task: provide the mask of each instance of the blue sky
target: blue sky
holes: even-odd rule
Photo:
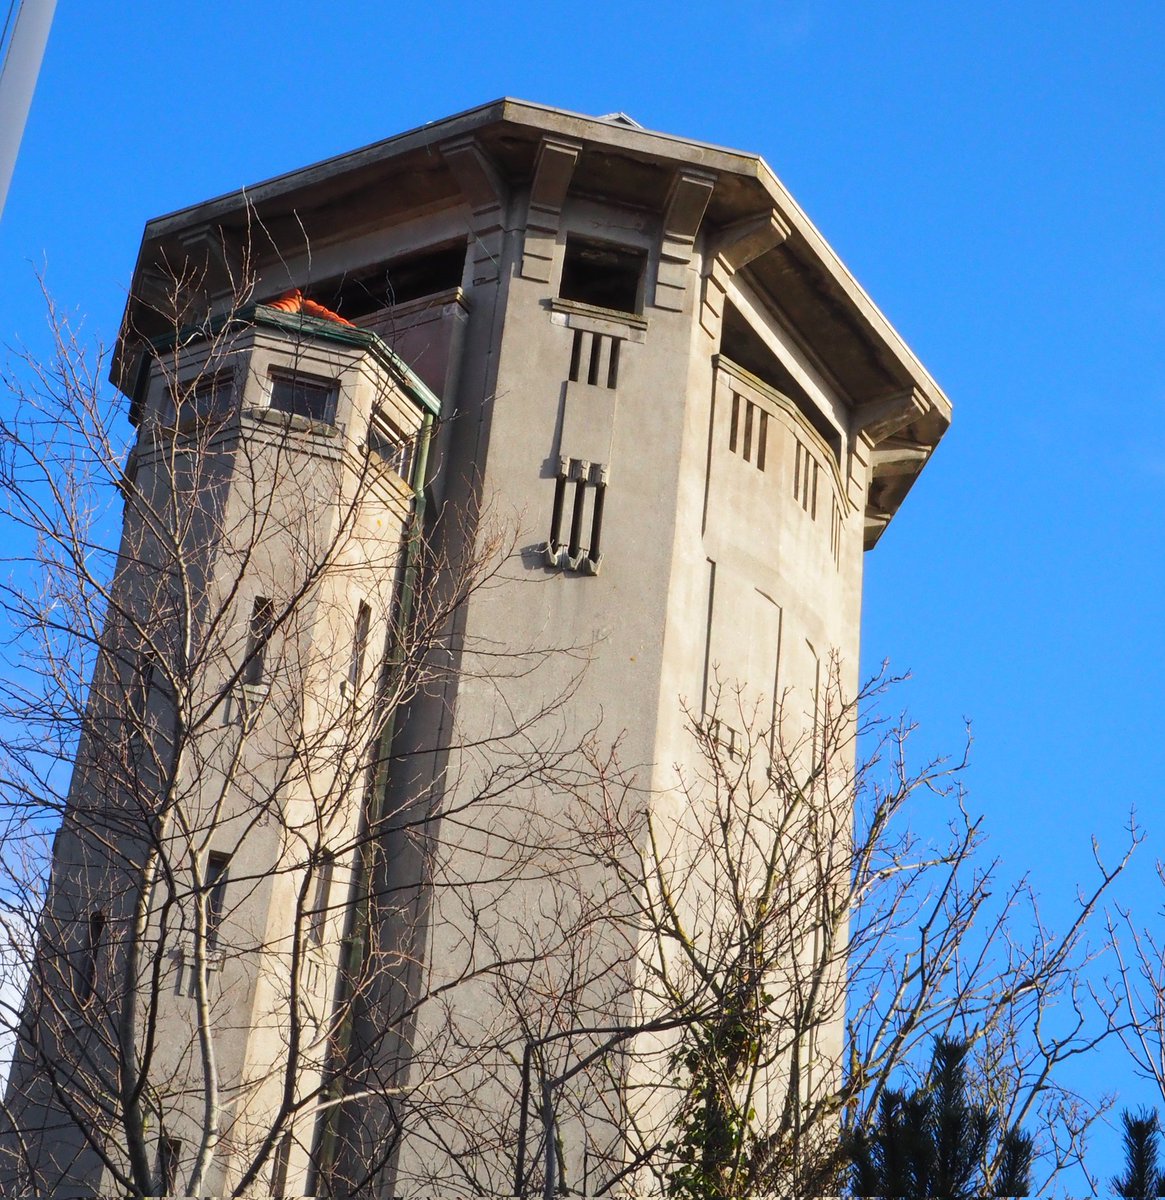
[[[865,659],[914,672],[897,698],[921,724],[925,748],[957,747],[965,715],[975,724],[972,804],[986,812],[993,845],[1011,875],[1029,871],[1053,918],[1088,874],[1093,834],[1115,855],[1132,805],[1150,834],[1123,894],[1155,922],[1165,894],[1151,882],[1152,859],[1165,856],[1161,719],[1165,616],[1165,218],[1165,7],[1158,3],[790,3],[511,5],[262,4],[61,3],[0,230],[0,342],[44,347],[44,307],[34,275],[43,268],[51,293],[98,337],[113,339],[144,222],[150,217],[507,94],[588,113],[624,110],[648,127],[761,152],[954,401],[953,429],[867,565]],[[1118,1054],[1092,1069],[1096,1090],[1118,1085],[1128,1101],[1144,1097]]]

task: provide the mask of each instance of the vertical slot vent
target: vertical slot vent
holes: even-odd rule
[[[795,460],[793,478],[793,491],[794,497],[811,519],[816,520],[817,512],[820,470],[820,465],[799,439],[795,439]]]
[[[582,571],[589,574],[597,574],[600,566],[603,525],[607,485],[606,468],[580,460],[562,459],[555,483],[550,535],[543,548],[546,566]],[[563,527],[566,516],[567,494],[573,484],[568,534],[564,541]],[[590,497],[590,507],[588,515],[588,493]]]
[[[560,474],[556,477],[549,543],[551,551],[556,554],[561,547],[561,530],[567,480],[565,474]]]
[[[608,389],[615,389],[617,385],[618,369],[621,343],[621,339],[613,338],[612,339],[606,385]]]
[[[605,500],[606,484],[600,483],[596,486],[593,506],[590,544],[588,550],[588,556],[592,562],[597,562],[601,554],[601,540],[603,511]]]
[[[619,374],[621,339],[614,336],[575,329],[573,336],[568,376],[570,382],[585,382],[591,386],[600,386],[612,390],[616,388]]]
[[[764,409],[734,392],[732,398],[732,407],[729,432],[729,450],[733,453],[740,453],[745,461],[753,463],[759,471],[764,472],[767,454],[768,415]]]
[[[570,536],[567,552],[569,558],[574,559],[578,557],[581,549],[581,541],[586,493],[586,482],[581,478],[576,481]]]
[[[585,339],[589,336],[581,330],[574,330],[571,357],[568,377],[571,382],[578,382],[579,374]]]

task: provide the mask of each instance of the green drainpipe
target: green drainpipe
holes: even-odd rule
[[[351,1004],[352,982],[363,960],[368,937],[368,905],[374,861],[374,831],[385,817],[389,776],[388,764],[396,731],[396,709],[389,714],[377,743],[375,774],[364,813],[351,891],[353,902],[349,905],[336,998],[337,1009]],[[320,1098],[328,1107],[323,1110],[316,1131],[307,1191],[311,1195],[332,1195],[331,1178],[335,1163],[339,1101],[344,1084],[344,1070],[352,1040],[352,1013],[348,1009],[337,1030],[326,1082]],[[424,412],[410,482],[414,494],[405,547],[405,557],[398,608],[397,629],[402,632],[409,626],[414,604],[425,509],[424,484],[433,424],[432,413]],[[400,668],[404,651],[399,635],[388,650],[387,670],[391,674]]]

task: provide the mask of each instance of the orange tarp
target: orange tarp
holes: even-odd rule
[[[304,296],[299,288],[295,288],[288,292],[277,300],[270,303],[268,307],[281,311],[304,314],[333,321],[337,323],[353,327],[353,323],[326,307]]]

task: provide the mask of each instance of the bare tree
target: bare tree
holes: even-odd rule
[[[1129,906],[1117,904],[1107,915],[1108,932],[1114,949],[1115,968],[1096,993],[1108,1016],[1111,1028],[1121,1041],[1137,1072],[1153,1086],[1165,1105],[1165,943],[1144,918],[1143,913]],[[1158,882],[1165,888],[1165,866],[1159,860],[1155,865]]]
[[[787,742],[781,725],[758,720],[736,689],[724,686],[712,717],[689,718],[699,764],[668,797],[643,797],[611,757],[598,761],[574,800],[571,832],[580,857],[599,863],[603,881],[577,925],[618,924],[635,963],[636,1019],[597,1030],[568,1010],[531,1045],[557,1054],[528,1101],[540,1138],[515,1182],[520,1195],[547,1179],[549,1141],[579,1118],[579,1077],[614,1079],[624,1141],[596,1182],[594,1148],[587,1187],[600,1194],[631,1178],[674,1196],[819,1195],[840,1191],[846,1170],[845,1130],[868,1125],[888,1087],[905,1075],[921,1082],[936,1038],[956,1037],[974,1048],[973,1094],[1005,1127],[1025,1126],[1036,1137],[1038,1190],[1042,1195],[1080,1169],[1088,1128],[1110,1101],[1083,1099],[1062,1077],[1061,1067],[1106,1036],[1104,1014],[1090,1001],[1079,979],[1095,950],[1086,940],[1087,925],[1137,840],[1110,867],[1101,862],[1066,931],[1049,931],[1027,880],[1005,884],[998,862],[984,857],[982,819],[970,816],[962,782],[967,755],[912,765],[908,752],[912,726],[878,716],[889,680],[877,678],[857,696],[843,696],[837,670],[815,727]],[[938,805],[949,825],[946,839],[935,845],[910,834],[911,815],[923,804]],[[989,1183],[1001,1164],[982,1164]]]
[[[875,715],[883,681],[847,697],[838,672],[808,722],[789,696],[770,722],[727,681],[710,713],[689,714],[692,755],[667,792],[648,795],[612,737],[578,725],[569,688],[542,686],[541,665],[570,654],[584,671],[588,647],[469,645],[461,615],[471,594],[494,585],[512,546],[482,513],[424,513],[419,491],[431,418],[410,376],[374,338],[297,299],[255,308],[246,273],[211,321],[199,276],[172,279],[169,336],[155,343],[128,423],[100,382],[103,371],[59,320],[56,359],[8,375],[13,415],[0,426],[0,471],[14,568],[2,587],[11,647],[0,728],[4,821],[0,1006],[16,1048],[4,1117],[4,1174],[9,1189],[87,1182],[132,1194],[271,1191],[419,1193],[455,1183],[474,1194],[648,1189],[689,1197],[833,1191],[843,1168],[842,1128],[865,1122],[897,1072],[923,1069],[935,1036],[959,1036],[976,1047],[980,1098],[1008,1125],[1034,1125],[1048,1180],[1078,1161],[1094,1109],[1060,1083],[1057,1068],[1102,1037],[1077,988],[1088,920],[1124,861],[1100,871],[1067,932],[1048,932],[1027,884],[1002,885],[962,794],[963,758],[910,764],[908,726]],[[466,682],[498,695],[493,728],[464,740],[448,697]],[[909,835],[911,809],[924,798],[946,807],[949,837],[936,847]]]
[[[424,514],[420,487],[432,418],[421,385],[372,337],[294,295],[278,305],[253,307],[246,275],[210,320],[199,275],[171,279],[168,338],[155,340],[129,415],[103,386],[104,367],[58,318],[52,363],[24,362],[4,379],[12,404],[0,430],[0,470],[12,570],[3,587],[12,668],[5,678],[0,765],[6,801],[3,860],[3,1026],[15,1045],[4,1121],[7,1187],[102,1186],[130,1193],[274,1190],[337,1163],[335,1112],[360,1098],[348,1079],[361,1015],[386,979],[415,979],[414,949],[383,932],[387,914],[415,903],[418,875],[385,874],[387,834],[422,844],[437,823],[458,819],[427,791],[388,802],[389,760],[406,709],[443,694],[457,612],[506,555],[503,540],[479,514],[468,531]],[[540,780],[567,753],[556,697],[511,728],[498,721],[491,773],[474,796],[458,791],[461,811]],[[406,1089],[398,1069],[385,1079],[365,1072],[364,1089],[400,1100]],[[427,999],[409,988],[393,1029],[399,1039]],[[456,1074],[477,1054],[444,1041],[440,1069]],[[541,654],[508,652],[497,671],[534,672]]]

